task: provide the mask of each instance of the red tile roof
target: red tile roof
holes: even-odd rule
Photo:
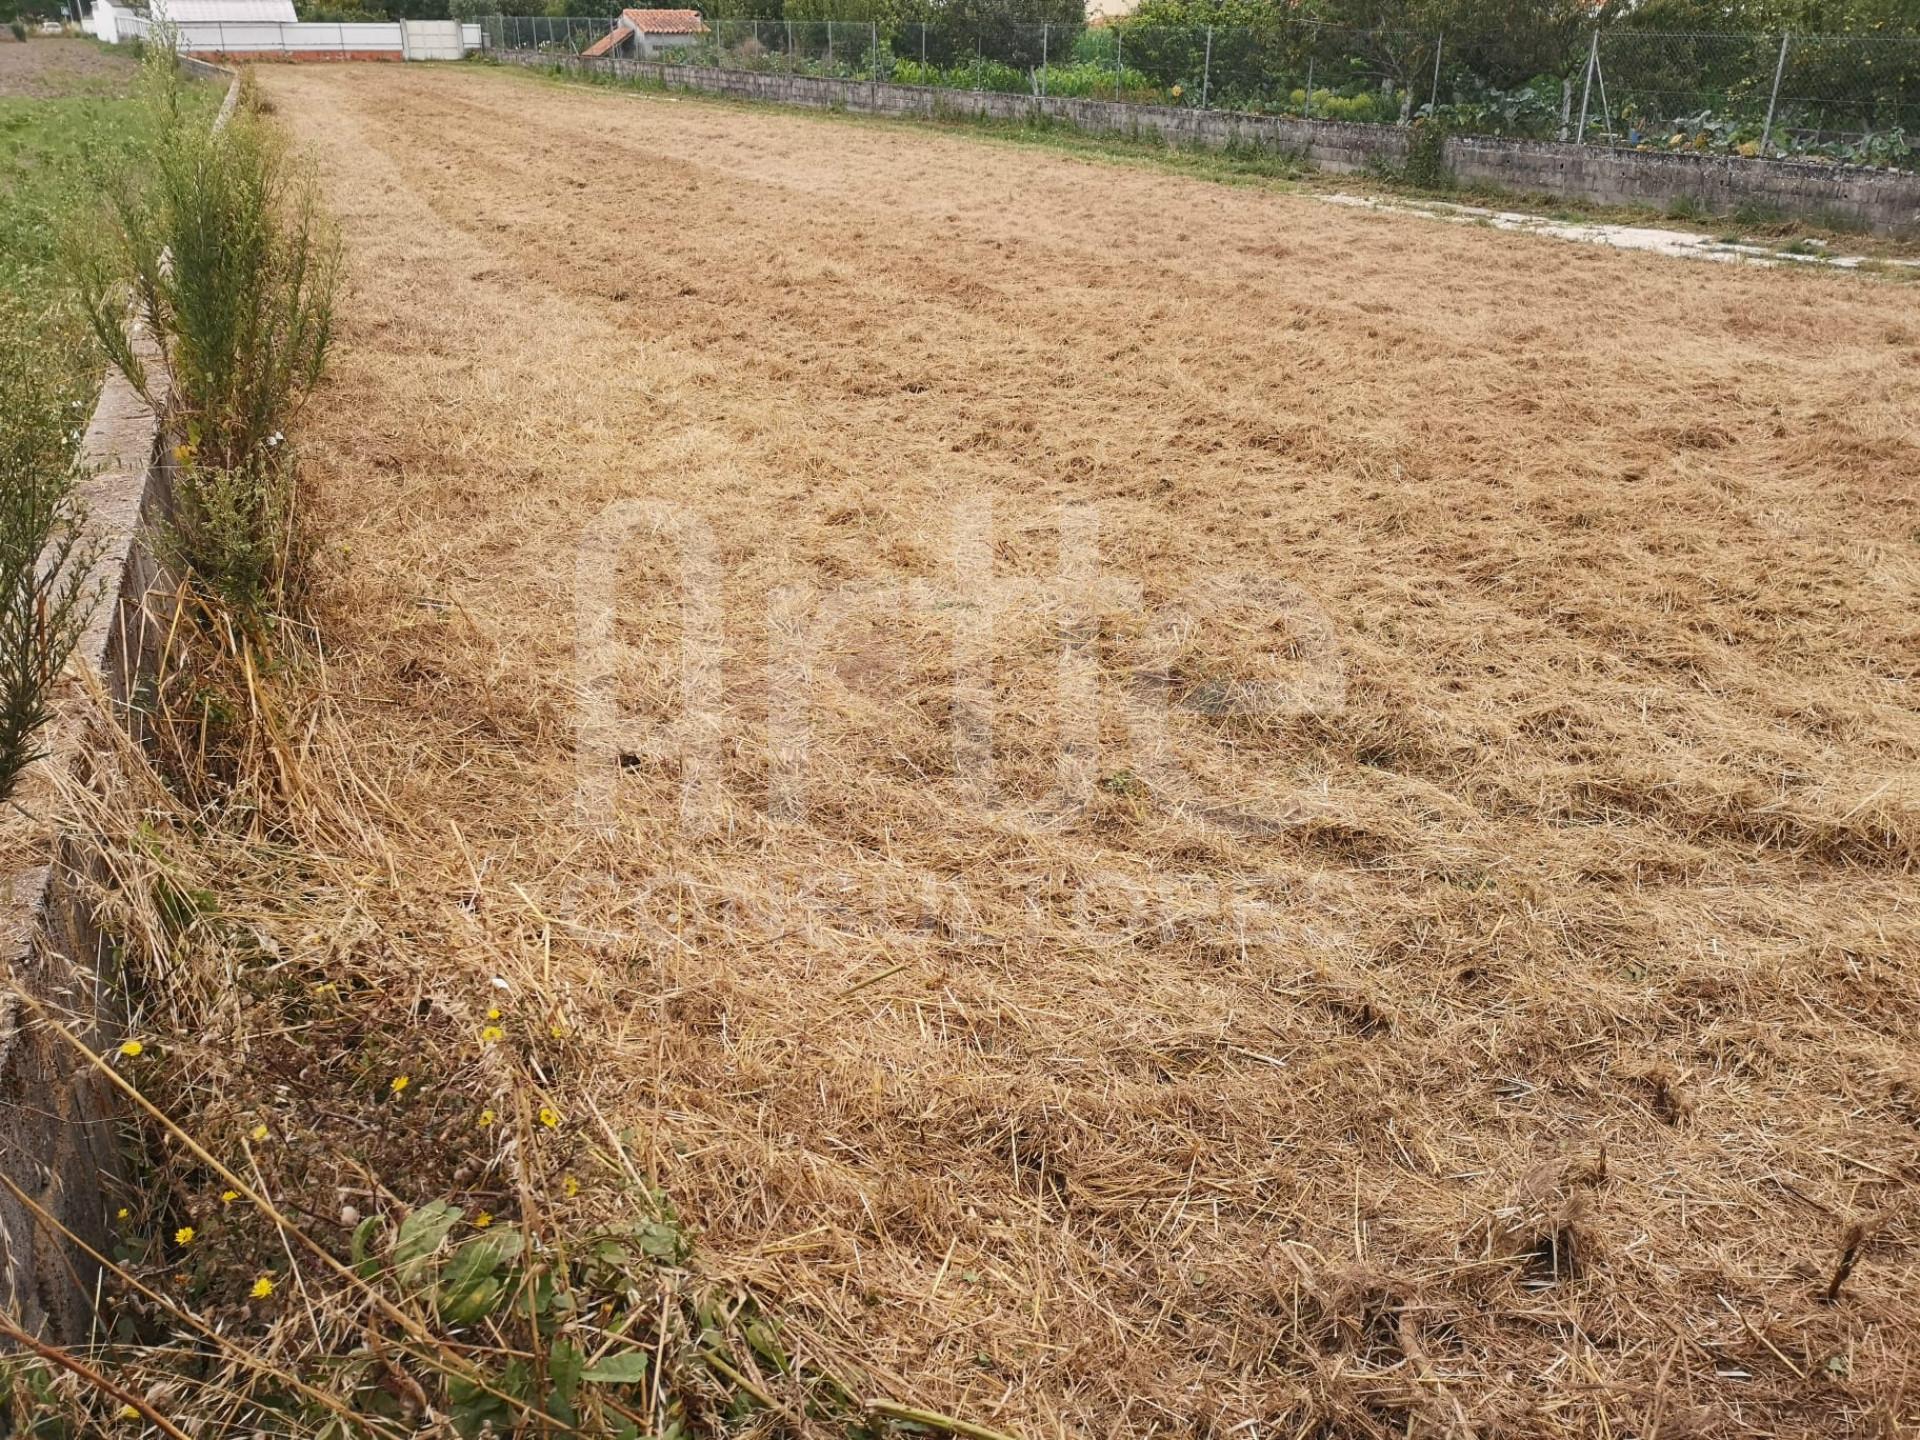
[[[699,12],[691,9],[624,9],[620,17],[632,28],[646,34],[682,34],[695,35],[708,33],[708,28],[702,20]]]
[[[585,50],[583,54],[590,57],[605,55],[614,49],[627,37],[637,32],[646,35],[697,35],[709,33],[698,12],[693,10],[625,9],[622,13],[620,25]]]

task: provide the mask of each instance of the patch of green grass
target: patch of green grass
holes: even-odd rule
[[[963,129],[985,137],[1044,148],[1080,157],[1147,164],[1205,178],[1232,181],[1293,180],[1306,172],[1306,164],[1295,154],[1241,142],[1231,143],[1223,149],[1172,146],[1158,136],[1092,133],[1047,118],[1013,121],[949,114],[935,122],[945,128]]]
[[[1757,201],[1747,201],[1736,207],[1732,213],[1732,219],[1739,225],[1749,230],[1775,228],[1782,225],[1786,218],[1777,207]]]
[[[1856,267],[1855,273],[1874,276],[1901,283],[1913,284],[1920,283],[1920,267],[1874,258],[1866,258]]]
[[[157,119],[143,100],[131,97],[87,93],[53,98],[0,97],[0,294],[17,301],[24,312],[44,318],[53,353],[68,357],[90,357],[82,322],[69,312],[61,255],[64,239],[99,208],[100,181],[133,165],[156,133]],[[209,120],[219,98],[209,86],[184,86],[190,104],[203,107]]]

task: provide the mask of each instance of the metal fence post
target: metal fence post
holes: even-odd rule
[[[1441,64],[1444,47],[1444,31],[1436,38],[1436,51],[1433,76],[1433,81],[1429,107],[1430,111],[1437,109]]]
[[[1049,63],[1048,47],[1049,43],[1049,23],[1042,23],[1042,62],[1040,80],[1040,92],[1042,99],[1046,98],[1047,90]],[[923,30],[923,45],[924,43],[924,28]]]
[[[1314,89],[1314,69],[1315,57],[1310,54],[1306,88],[1305,95],[1304,118],[1311,120]]]
[[[877,85],[879,79],[879,56],[877,40],[877,22],[870,21],[870,64],[874,81]]]
[[[1610,104],[1607,93],[1603,63],[1596,52],[1595,74],[1603,109],[1603,123],[1608,145],[1612,146],[1615,142],[1610,109]]]
[[[1582,91],[1579,124],[1575,137],[1579,143],[1586,143],[1587,121],[1593,74],[1598,58],[1599,34],[1597,28],[1592,34]]]
[[[1777,102],[1790,42],[1790,32],[1783,32],[1761,143],[1760,152],[1764,157],[1769,151],[1771,132],[1775,117]]]
[[[1208,106],[1208,99],[1210,84],[1211,53],[1213,46],[1213,27],[1209,25],[1206,32],[1206,43],[1203,67],[1203,82],[1200,100],[1200,109],[1205,110]]]
[[[1115,50],[1116,74],[1115,79],[1115,100],[1117,104],[1122,98],[1122,74],[1124,65],[1123,54],[1123,38],[1121,29],[1116,25],[1115,30],[1116,45]]]
[[[830,72],[833,62],[833,22],[829,19],[826,23],[826,37],[825,64]]]

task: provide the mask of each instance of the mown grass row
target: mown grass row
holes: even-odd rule
[[[104,187],[89,238],[66,257],[77,302],[112,366],[164,410],[175,510],[154,540],[179,579],[157,622],[169,638],[156,675],[139,697],[141,741],[102,714],[90,783],[65,785],[63,824],[82,846],[98,923],[114,945],[125,1034],[101,1048],[23,990],[19,1002],[117,1096],[129,1119],[128,1174],[114,1185],[102,1244],[41,1221],[102,1271],[102,1328],[94,1344],[55,1346],[1,1313],[0,1434],[43,1438],[152,1433],[171,1437],[640,1436],[993,1434],[901,1401],[878,1398],[836,1351],[741,1285],[702,1271],[691,1234],[654,1178],[653,1142],[594,1107],[592,1015],[550,978],[524,920],[526,902],[477,870],[456,890],[435,861],[445,853],[362,772],[367,744],[337,712],[306,603],[294,422],[328,360],[341,252],[310,175],[253,102],[215,132],[185,98],[170,57],[157,53],[146,80],[158,138],[140,165]],[[172,382],[125,337],[130,312],[151,335]]]

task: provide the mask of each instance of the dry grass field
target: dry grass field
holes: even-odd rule
[[[353,274],[332,378],[301,424],[328,672],[359,786],[405,820],[364,890],[404,887],[441,908],[314,942],[385,954],[420,1015],[478,1016],[506,981],[536,983],[566,1044],[551,1082],[583,1125],[623,1128],[696,1230],[702,1265],[759,1293],[801,1347],[894,1396],[1021,1436],[1894,1436],[1920,1418],[1920,922],[1920,304],[1908,288],[1838,275],[1705,266],[1420,221],[929,130],[575,89],[473,67],[265,67],[265,96],[317,158]],[[577,755],[576,593],[604,536],[619,533],[613,688],[633,738]]]

